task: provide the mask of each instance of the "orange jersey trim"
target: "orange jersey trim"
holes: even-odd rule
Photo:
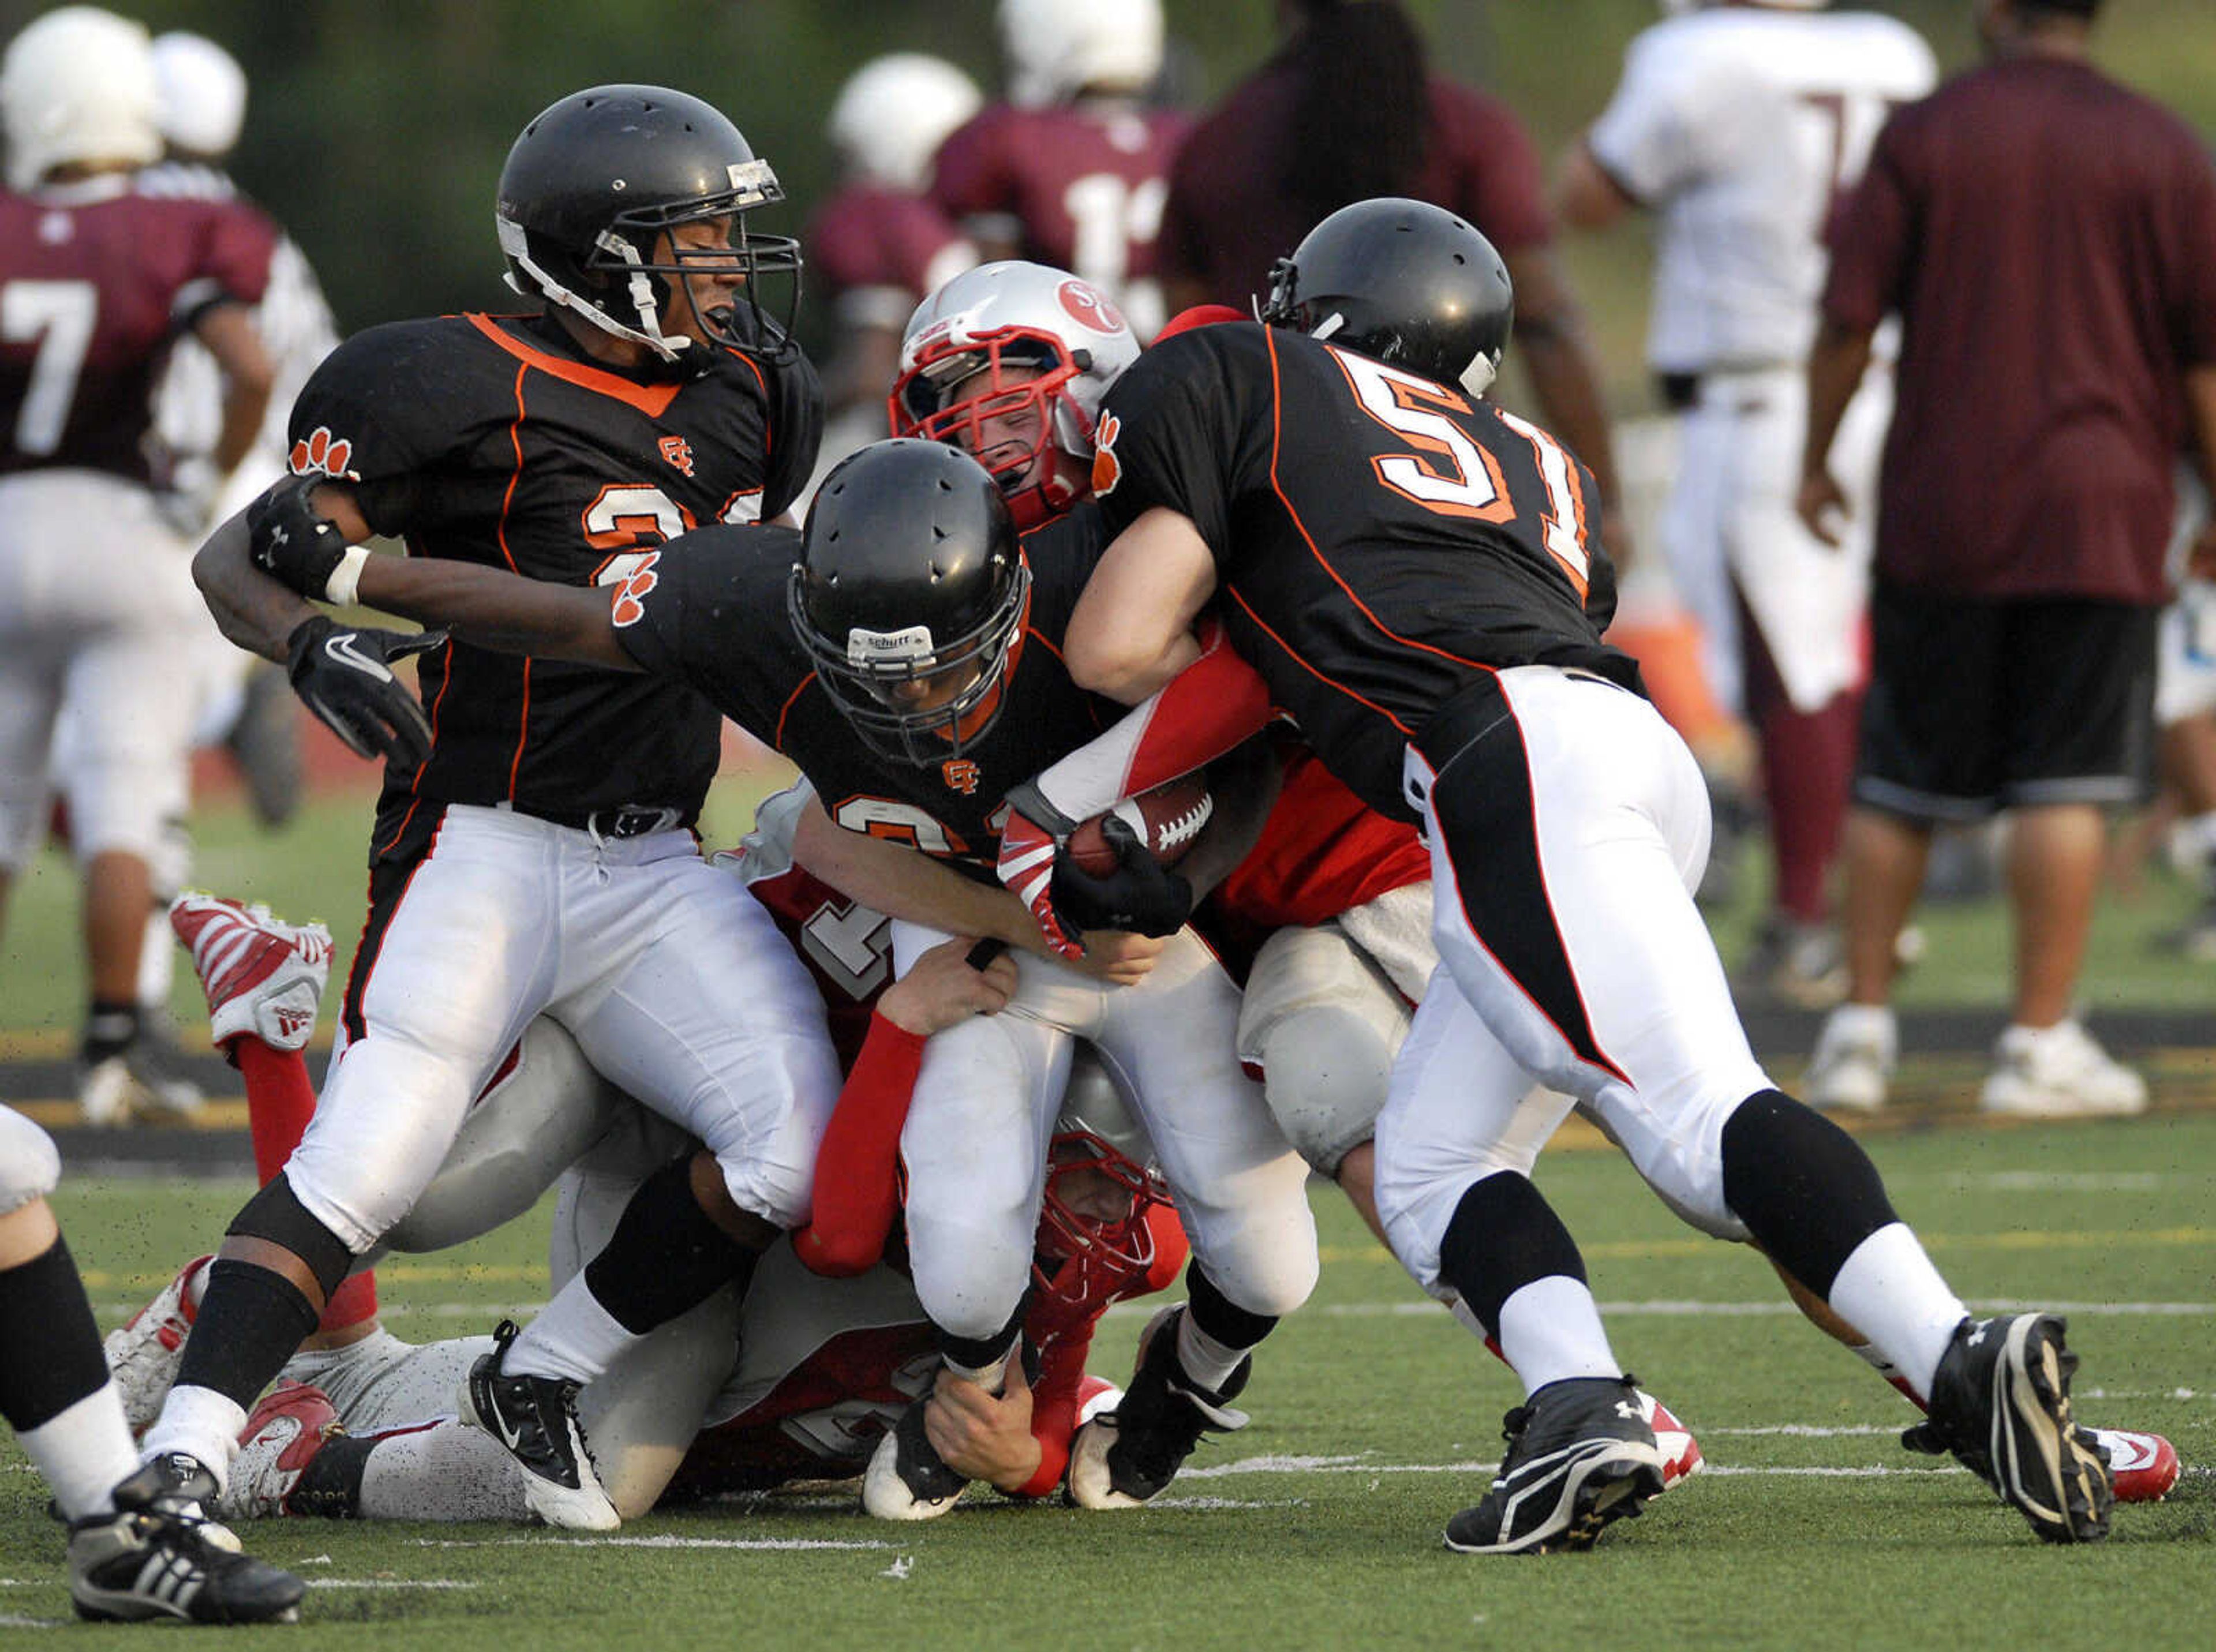
[[[614,372],[563,359],[535,348],[503,332],[486,315],[471,313],[464,317],[492,343],[527,366],[588,390],[623,402],[653,419],[660,419],[681,390],[681,383],[643,384]]]

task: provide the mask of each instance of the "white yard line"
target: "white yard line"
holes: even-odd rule
[[[744,1551],[887,1551],[896,1546],[883,1541],[785,1538],[718,1538],[659,1535],[656,1536],[589,1538],[519,1537],[485,1540],[415,1539],[416,1546],[440,1549],[471,1549],[491,1546],[520,1546],[624,1547],[661,1550]]]

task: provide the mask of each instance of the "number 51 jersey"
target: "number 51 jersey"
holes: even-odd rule
[[[1216,563],[1219,607],[1237,649],[1257,666],[1320,759],[1372,808],[1394,819],[1411,819],[1400,787],[1402,751],[1438,705],[1483,673],[1534,662],[1581,667],[1636,687],[1636,663],[1600,640],[1615,605],[1614,570],[1599,541],[1596,488],[1590,471],[1545,431],[1455,387],[1299,335],[1242,322],[1197,329],[1154,345],[1125,373],[1105,397],[1093,483],[1112,531],[1159,506],[1192,519]]]

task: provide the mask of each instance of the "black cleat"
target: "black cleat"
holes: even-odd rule
[[[2106,1459],[2090,1433],[2074,1423],[2068,1393],[2078,1357],[2065,1348],[2065,1321],[2057,1315],[2025,1314],[1980,1321],[1967,1318],[1957,1327],[1933,1380],[1929,1426],[1954,1456],[2022,1513],[2041,1538],[2052,1543],[2092,1542],[2106,1538],[2114,1492]]]
[[[883,1435],[868,1464],[864,1480],[863,1502],[866,1512],[878,1519],[914,1521],[933,1519],[949,1511],[965,1490],[970,1482],[943,1461],[930,1443],[924,1426],[929,1392],[912,1402],[892,1429]]]
[[[1635,1392],[1635,1379],[1627,1377],[1567,1379],[1546,1385],[1504,1418],[1504,1436],[1510,1446],[1491,1487],[1480,1503],[1453,1516],[1443,1535],[1448,1549],[1470,1553],[1538,1553],[1589,1550],[1608,1523],[1640,1514],[1646,1502],[1664,1490],[1664,1460]]]
[[[116,1513],[77,1520],[71,1527],[68,1552],[72,1602],[79,1618],[99,1621],[135,1621],[168,1618],[203,1624],[295,1622],[305,1585],[293,1575],[243,1554],[237,1536],[198,1512],[216,1493],[215,1477],[196,1460],[180,1452],[157,1459],[115,1488]]]
[[[524,1470],[526,1501],[532,1512],[551,1526],[608,1532],[620,1526],[620,1517],[597,1476],[577,1420],[576,1401],[582,1386],[576,1380],[536,1375],[508,1375],[502,1371],[505,1355],[520,1331],[514,1321],[504,1321],[495,1330],[495,1349],[474,1361],[464,1382],[460,1400],[460,1418],[497,1439]]]
[[[1099,1509],[1136,1508],[1150,1501],[1170,1483],[1204,1432],[1241,1429],[1250,1419],[1228,1403],[1245,1388],[1253,1370],[1251,1358],[1243,1360],[1220,1391],[1210,1391],[1187,1376],[1177,1360],[1177,1331],[1187,1308],[1180,1305],[1159,1311],[1142,1334],[1135,1376],[1116,1409],[1087,1422],[1073,1442],[1068,1474],[1069,1499],[1081,1507]]]

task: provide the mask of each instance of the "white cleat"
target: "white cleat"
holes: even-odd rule
[[[2075,1019],[2066,1019],[2047,1029],[2012,1025],[2002,1034],[1995,1047],[1995,1066],[1983,1085],[1980,1107],[1988,1113],[2047,1118],[2127,1116],[2144,1112],[2149,1098],[2145,1082],[2139,1073],[2112,1059]]]
[[[194,1280],[213,1259],[204,1255],[188,1262],[126,1324],[107,1336],[102,1349],[123,1402],[126,1420],[135,1437],[143,1434],[157,1416],[181,1366],[184,1347],[197,1313],[190,1293]]]
[[[280,1052],[304,1048],[312,1032],[332,958],[331,936],[322,924],[294,925],[275,918],[262,904],[249,906],[200,892],[180,895],[169,910],[172,929],[189,953],[208,1002],[212,1041],[220,1047],[237,1037],[251,1035]]]

